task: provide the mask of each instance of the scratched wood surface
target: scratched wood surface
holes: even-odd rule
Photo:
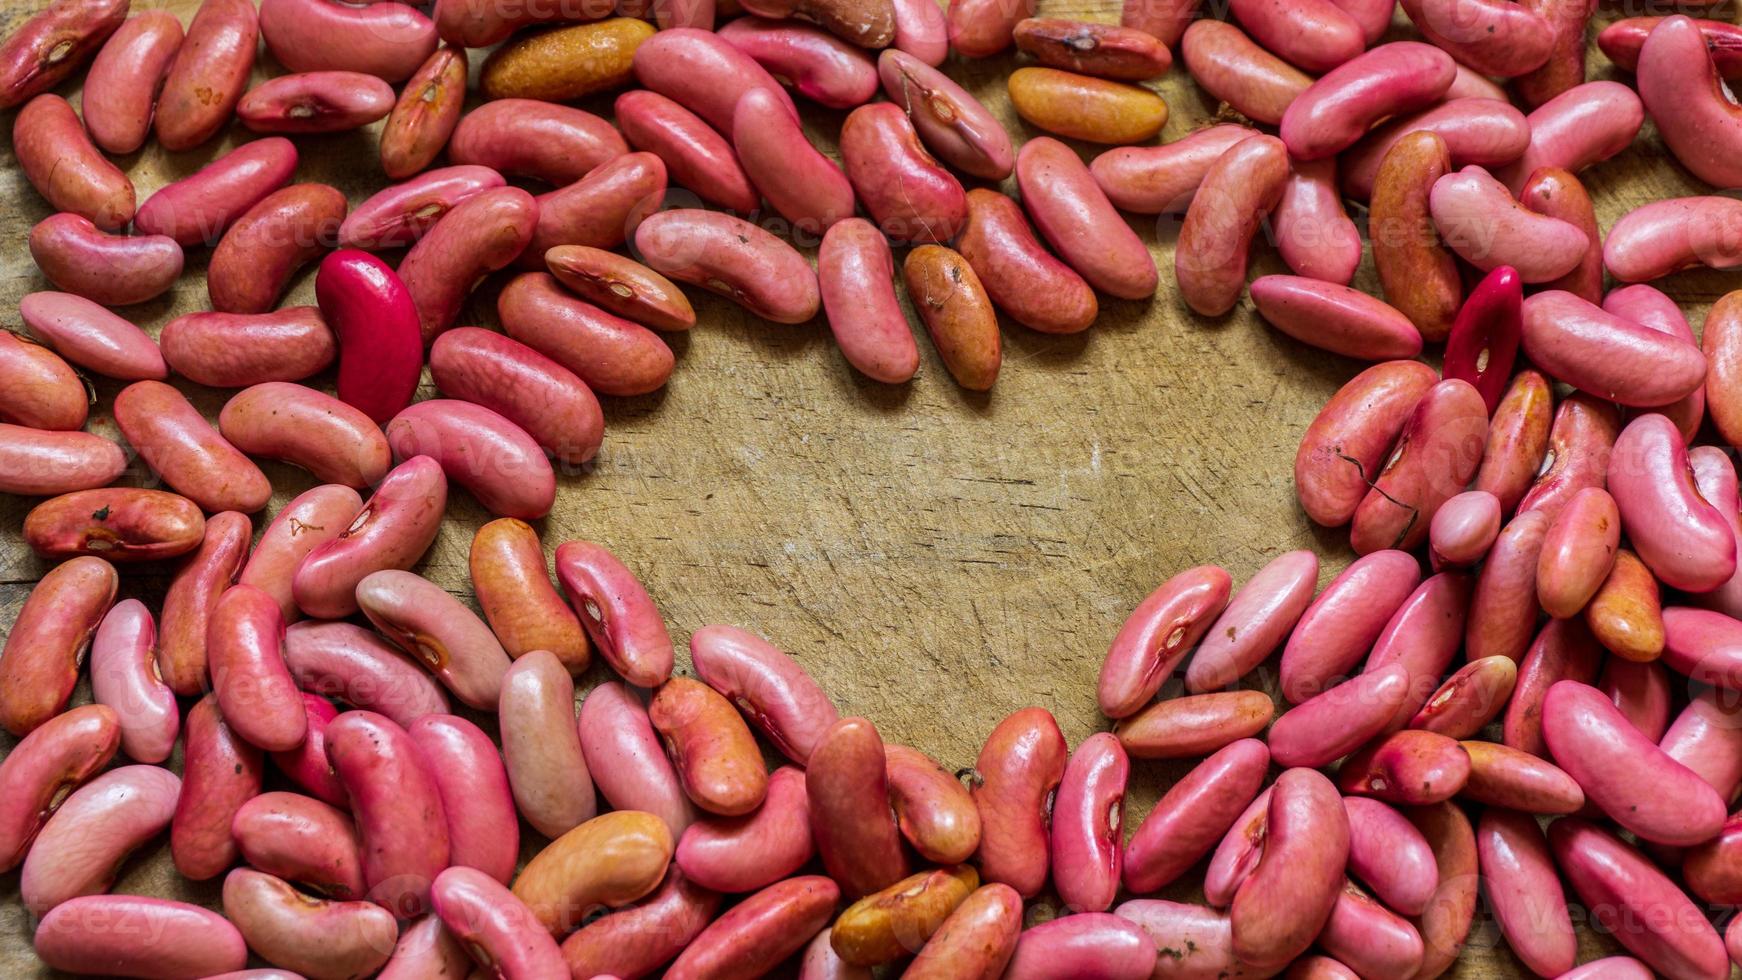
[[[1300,434],[1327,397],[1360,366],[1303,346],[1265,327],[1246,301],[1223,319],[1194,317],[1176,298],[1171,273],[1177,217],[1131,219],[1163,270],[1161,291],[1149,302],[1104,301],[1099,322],[1081,337],[1050,337],[1007,324],[1004,369],[991,395],[967,394],[952,383],[922,334],[920,377],[898,388],[867,381],[847,367],[821,320],[796,326],[769,325],[712,296],[695,295],[700,324],[688,335],[668,335],[679,361],[668,388],[646,398],[606,399],[607,439],[595,465],[561,476],[557,507],[541,526],[548,547],[577,536],[608,543],[642,576],[680,642],[710,622],[752,627],[795,654],[847,712],[872,718],[887,739],[917,745],[952,768],[970,766],[985,735],[1009,710],[1036,703],[1053,711],[1072,745],[1107,725],[1095,708],[1094,678],[1107,643],[1133,605],[1171,573],[1197,563],[1221,563],[1241,582],[1273,555],[1297,547],[1319,551],[1325,581],[1351,558],[1344,535],[1312,527],[1294,503],[1289,466]],[[0,145],[0,323],[21,330],[15,308],[23,294],[48,287],[24,248],[28,228],[50,212],[17,170],[8,136]],[[1604,227],[1644,201],[1705,191],[1668,160],[1649,126],[1631,150],[1585,175]],[[384,184],[375,155],[375,127],[359,133],[302,139],[298,180],[334,183],[355,203]],[[419,571],[469,600],[465,557],[472,532],[489,518],[464,492],[455,492],[444,529]],[[10,623],[43,565],[24,548],[17,530],[31,500],[0,496],[0,623]],[[235,125],[216,142],[184,155],[149,148],[122,161],[143,198],[248,137]],[[152,846],[125,866],[115,890],[166,895],[217,905],[217,883],[191,884],[174,875],[165,846]],[[29,949],[32,924],[17,902],[18,874],[0,875],[0,977],[48,976]],[[203,249],[172,294],[122,311],[153,334],[174,315],[206,308]],[[1013,115],[1003,85],[1014,57],[947,66],[1024,139],[1035,134]],[[1219,110],[1178,68],[1155,86],[1173,109],[1162,138],[1179,139]],[[1523,976],[1483,911],[1455,977]],[[1667,282],[1697,327],[1710,301],[1739,284],[1735,277],[1690,272]],[[1184,767],[1135,763],[1126,823],[1131,829]],[[1116,22],[1117,0],[1042,0],[1042,13]],[[278,492],[256,527],[313,480],[290,466],[266,464]],[[156,604],[167,569],[128,569],[122,591]],[[494,323],[494,279],[470,301],[460,322]],[[829,152],[842,114],[807,108],[807,124]],[[91,429],[119,438],[106,409],[119,385],[100,381]],[[0,0],[0,29],[10,30],[43,0]],[[223,395],[178,381],[213,418]],[[284,303],[313,303],[313,275],[302,275]],[[1264,245],[1255,260],[1259,272],[1286,271]],[[1586,959],[1612,947],[1581,928]],[[1618,77],[1593,47],[1591,77]],[[255,80],[282,71],[263,53]],[[1377,291],[1369,259],[1356,284]],[[151,475],[136,464],[126,481],[149,484]],[[185,22],[195,0],[169,0]],[[1270,667],[1249,683],[1274,686]],[[528,829],[524,853],[543,843]],[[1411,36],[1400,14],[1394,36]],[[585,106],[608,113],[609,98]]]

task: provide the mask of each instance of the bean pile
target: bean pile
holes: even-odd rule
[[[1675,302],[1647,283],[1684,268],[1742,266],[1742,203],[1715,195],[1645,203],[1602,233],[1578,174],[1630,146],[1648,114],[1677,163],[1716,189],[1742,188],[1742,115],[1722,80],[1742,76],[1742,29],[1680,16],[1615,21],[1597,44],[1637,85],[1584,80],[1590,2],[1401,0],[1417,40],[1393,40],[1393,0],[1231,0],[1228,21],[1198,17],[1198,0],[1126,0],[1121,27],[1044,17],[1002,0],[441,0],[419,6],[302,0],[205,0],[191,24],[117,0],[58,0],[0,44],[0,92],[20,169],[57,212],[31,230],[30,254],[58,291],[28,294],[18,311],[31,340],[0,332],[0,492],[39,496],[22,536],[52,567],[30,593],[0,653],[0,725],[21,739],[0,764],[0,869],[16,869],[42,961],[65,972],[132,977],[752,978],[796,959],[801,978],[860,977],[894,964],[906,978],[1434,978],[1454,965],[1483,892],[1517,961],[1544,978],[1725,978],[1742,958],[1741,876],[1742,588],[1738,475],[1726,447],[1742,444],[1742,291],[1713,305],[1698,339]],[[989,390],[1001,370],[999,314],[1038,332],[1078,333],[1097,320],[1097,297],[1150,298],[1161,275],[1121,213],[1182,215],[1172,283],[1196,314],[1226,314],[1244,293],[1278,331],[1370,365],[1336,393],[1301,438],[1293,485],[1310,520],[1348,533],[1358,558],[1321,590],[1312,551],[1279,555],[1239,588],[1215,565],[1182,570],[1140,603],[1110,644],[1095,694],[1112,727],[1071,749],[1044,707],[1009,714],[962,775],[839,710],[799,663],[754,633],[724,625],[695,631],[684,677],[662,615],[630,566],[598,542],[543,544],[532,525],[556,500],[555,464],[585,464],[606,435],[598,398],[658,391],[675,366],[666,334],[698,321],[681,283],[717,293],[776,323],[826,318],[848,363],[878,382],[908,382],[920,359],[894,275],[958,385]],[[297,136],[382,123],[379,160],[390,185],[355,207],[334,187],[296,182]],[[1016,47],[1034,61],[1007,79],[1012,105],[1035,128],[1111,148],[1091,160],[1050,136],[1017,144],[991,113],[938,67]],[[452,483],[497,517],[473,537],[469,568],[479,613],[414,571],[440,528]],[[222,882],[222,911],[109,891],[126,855],[164,833],[181,876]],[[261,135],[143,201],[108,156],[203,147],[234,120]],[[171,289],[190,248],[207,248],[210,308],[149,334],[114,311]],[[1231,120],[1155,146],[1169,108],[1145,83],[1170,71],[1175,54]],[[126,442],[168,490],[112,486],[130,463],[121,445],[83,430],[90,408],[80,370],[125,382],[111,409]],[[1122,812],[1131,758],[1199,760],[1126,839]],[[274,488],[251,457],[293,462],[320,480],[253,532]],[[159,610],[117,596],[122,570],[169,560],[176,570]],[[791,94],[845,114],[836,162],[807,138]],[[1630,953],[1580,965],[1566,884],[1597,927]],[[501,331],[454,325],[475,285],[499,272]],[[167,378],[237,390],[212,425]],[[1264,234],[1293,273],[1247,280],[1249,249]],[[292,279],[314,262],[317,307],[278,308]],[[1247,681],[1277,652],[1284,711]],[[260,40],[288,73],[247,89]],[[618,90],[612,121],[565,103]],[[575,694],[595,652],[619,679]],[[1348,286],[1370,249],[1383,297]],[[86,67],[80,113],[51,90]],[[1144,898],[1201,878],[1202,903]],[[1036,923],[1024,905],[1051,892],[1062,914]],[[549,842],[519,868],[521,824]],[[92,703],[69,707],[88,653]],[[452,710],[495,714],[499,741]],[[424,368],[444,397],[413,402]],[[482,102],[466,110],[474,48]],[[1443,370],[1415,359],[1443,342]]]

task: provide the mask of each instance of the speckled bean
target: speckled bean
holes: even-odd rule
[[[35,506],[24,518],[23,539],[37,555],[56,561],[81,555],[97,555],[113,562],[149,561],[180,556],[198,547],[204,534],[204,519],[198,506],[184,497],[161,491],[127,488],[105,488],[60,495]]]

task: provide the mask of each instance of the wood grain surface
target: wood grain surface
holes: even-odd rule
[[[1105,300],[1099,322],[1081,337],[1046,336],[1007,324],[1004,371],[989,396],[956,388],[923,335],[920,377],[899,388],[868,381],[847,367],[821,319],[793,327],[761,322],[725,301],[693,291],[700,323],[689,335],[670,335],[679,363],[667,389],[645,398],[605,399],[607,439],[595,465],[560,476],[556,508],[540,527],[548,548],[573,537],[606,542],[643,578],[679,641],[707,623],[752,627],[800,659],[847,713],[872,718],[886,739],[919,746],[951,768],[971,766],[984,735],[1009,711],[1033,703],[1053,711],[1072,745],[1108,725],[1095,708],[1094,679],[1108,642],[1132,607],[1167,576],[1194,563],[1220,563],[1241,582],[1277,552],[1307,546],[1321,553],[1323,582],[1351,559],[1344,534],[1314,528],[1294,503],[1290,465],[1300,434],[1329,395],[1361,366],[1301,345],[1264,326],[1245,300],[1226,318],[1192,316],[1176,296],[1171,272],[1178,217],[1131,219],[1163,271],[1161,291],[1148,303]],[[1585,175],[1605,227],[1635,205],[1706,190],[1667,159],[1649,124],[1633,148]],[[18,331],[17,303],[25,293],[50,287],[27,255],[26,232],[50,211],[18,171],[8,136],[0,148],[0,321]],[[355,134],[302,138],[298,180],[333,183],[356,203],[384,184],[375,152],[375,126]],[[458,491],[441,534],[419,571],[470,602],[465,558],[472,533],[489,515]],[[18,528],[31,500],[0,496],[0,623],[9,623],[43,567],[21,543]],[[184,155],[149,147],[121,161],[141,199],[249,137],[235,124],[216,142]],[[18,873],[0,876],[0,977],[47,976],[29,949],[32,923],[17,903]],[[217,882],[193,885],[175,876],[164,844],[128,863],[115,890],[175,896],[217,906]],[[174,315],[206,308],[205,250],[191,250],[185,277],[167,297],[121,311],[153,334]],[[1036,134],[1014,117],[1003,84],[1015,57],[946,66],[1024,139]],[[1219,113],[1178,67],[1156,86],[1173,110],[1162,138],[1176,140]],[[1524,976],[1483,910],[1455,977]],[[1185,767],[1138,762],[1133,766],[1126,827],[1131,830]],[[1737,275],[1680,274],[1665,283],[1696,324]],[[1041,2],[1042,13],[1117,22],[1117,0]],[[255,527],[314,481],[302,470],[266,463],[278,493]],[[157,605],[168,569],[127,570],[122,591]],[[807,127],[830,153],[842,114],[805,107]],[[494,325],[494,278],[470,300],[460,322]],[[118,385],[100,380],[91,429],[119,438],[107,410]],[[11,30],[43,0],[0,0],[0,29]],[[224,395],[177,380],[212,418]],[[313,303],[312,267],[283,303]],[[1268,245],[1259,247],[1256,273],[1286,271]],[[1613,947],[1581,927],[1585,959]],[[1592,77],[1619,77],[1593,46]],[[1274,688],[1274,662],[1247,682]],[[1378,291],[1369,259],[1356,285]],[[263,53],[256,80],[282,71]],[[146,485],[152,476],[136,463],[125,480]],[[167,4],[186,21],[194,0]],[[1400,13],[1394,36],[1413,36]],[[609,97],[583,105],[609,113]],[[543,842],[527,830],[526,855]],[[581,687],[605,678],[596,666]]]

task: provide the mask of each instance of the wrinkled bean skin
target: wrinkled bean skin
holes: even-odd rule
[[[106,234],[85,217],[65,212],[48,217],[33,227],[28,239],[31,256],[47,278],[61,289],[113,307],[145,302],[167,291],[181,274],[183,258],[180,246],[166,236],[123,237]]]
[[[23,860],[35,836],[72,791],[106,765],[121,744],[122,732],[118,714],[106,705],[79,706],[54,717],[20,740],[0,763],[0,789],[4,789],[4,806],[0,808],[0,868],[10,871]]]
[[[363,577],[381,569],[407,569],[421,557],[435,538],[447,500],[447,482],[438,462],[428,457],[414,457],[393,468],[347,527],[336,537],[313,548],[298,566],[292,581],[293,597],[304,613],[317,618],[334,619],[351,615],[359,608],[354,590]]]
[[[281,615],[287,624],[302,618],[302,613],[295,603],[292,587],[294,573],[304,557],[317,546],[340,535],[363,507],[362,498],[350,486],[322,485],[311,489],[291,500],[274,516],[245,560],[235,581],[257,587],[271,595],[279,604]]]
[[[555,937],[565,935],[601,906],[618,909],[651,893],[664,877],[674,844],[663,820],[646,812],[622,810],[603,814],[579,825],[548,845],[526,864],[513,883],[512,893],[529,907],[540,924]]]
[[[344,811],[293,792],[267,792],[254,797],[237,809],[230,829],[245,863],[263,872],[304,886],[325,897],[342,900],[360,899],[365,891],[359,842],[354,825]]]
[[[428,905],[430,884],[448,864],[450,851],[446,817],[437,784],[422,762],[417,747],[405,730],[387,718],[370,711],[356,710],[344,713],[326,727],[328,761],[348,792],[362,845],[363,871],[369,899],[401,917],[416,915]]]
[[[39,557],[56,560],[94,554],[113,562],[149,561],[179,556],[195,549],[203,538],[205,522],[198,506],[187,498],[161,491],[126,488],[106,488],[65,494],[40,503],[26,515],[23,530],[24,540]]]
[[[79,557],[49,570],[31,589],[0,651],[0,725],[16,736],[24,736],[61,713],[70,699],[92,639],[115,600],[119,579],[114,567],[99,557]]]
[[[1349,822],[1333,785],[1320,774],[1306,769],[1289,769],[1279,777],[1270,796],[1263,857],[1234,895],[1231,914],[1235,955],[1243,962],[1258,966],[1280,966],[1306,950],[1330,916],[1343,883],[1342,872],[1349,851]]]
[[[230,120],[248,82],[255,60],[259,34],[258,14],[253,3],[242,0],[204,0],[188,27],[184,42],[171,63],[157,105],[154,127],[158,142],[168,151],[186,151],[207,142]]]
[[[316,307],[296,306],[259,314],[196,312],[180,315],[165,325],[158,336],[163,358],[175,373],[210,387],[239,388],[263,383],[300,381],[328,369],[337,356],[338,346],[333,332]]]
[[[432,714],[415,719],[406,729],[425,769],[433,778],[446,816],[450,865],[474,869],[503,884],[513,876],[519,847],[519,824],[504,763],[490,737],[472,723],[454,715]]]
[[[314,977],[350,977],[367,975],[380,967],[390,956],[398,930],[392,913],[370,902],[317,899],[305,895],[280,878],[247,868],[236,868],[227,875],[223,887],[223,911],[261,958]]]
[[[1406,360],[1375,364],[1351,380],[1328,401],[1303,436],[1294,464],[1295,493],[1307,515],[1322,526],[1335,527],[1348,523],[1367,494],[1369,476],[1377,476],[1397,436],[1422,397],[1437,381],[1433,371],[1419,362]]]
[[[1374,181],[1367,231],[1385,299],[1407,316],[1429,342],[1443,339],[1449,334],[1462,301],[1462,289],[1455,255],[1438,240],[1429,209],[1430,191],[1439,178],[1451,171],[1450,151],[1445,142],[1436,132],[1412,132],[1398,139],[1381,159]]]
[[[1271,757],[1264,744],[1254,738],[1234,742],[1210,756],[1169,789],[1140,825],[1125,848],[1122,878],[1128,891],[1139,894],[1155,893],[1170,884],[1205,856],[1258,794]]]
[[[208,634],[212,613],[225,591],[236,583],[243,562],[247,559],[253,526],[248,516],[231,511],[213,515],[206,523],[206,532],[198,549],[182,564],[171,581],[161,607],[162,630],[157,642],[156,661],[163,682],[178,695],[194,696],[208,688]]]
[[[702,682],[678,676],[663,683],[648,706],[649,719],[663,739],[689,797],[702,809],[725,817],[741,816],[761,806],[767,790],[767,777],[760,751],[742,718],[724,697]]]
[[[639,697],[621,682],[606,682],[593,688],[582,703],[577,729],[588,769],[601,794],[617,810],[641,810],[661,817],[676,841],[698,816],[694,806],[687,796]]]
[[[431,52],[407,82],[385,123],[378,141],[384,174],[395,180],[407,178],[424,170],[445,147],[459,122],[463,108],[468,66],[465,49],[449,44]]]
[[[384,426],[394,457],[402,460],[424,456],[438,460],[451,482],[466,488],[481,506],[494,515],[532,520],[545,516],[553,505],[556,491],[555,474],[541,447],[527,432],[489,408],[457,399],[428,399],[406,407]]]
[[[709,817],[690,825],[680,838],[673,858],[685,877],[706,889],[728,893],[753,892],[793,874],[816,853],[810,827],[805,773],[796,767],[782,766],[769,776],[765,802],[759,808],[742,816],[726,818]]]
[[[1468,383],[1454,379],[1435,384],[1421,398],[1400,433],[1397,446],[1353,516],[1350,542],[1360,554],[1383,548],[1413,548],[1425,539],[1433,516],[1441,504],[1461,490],[1475,474],[1487,436],[1487,411],[1479,393]]]
[[[971,790],[982,824],[979,864],[985,881],[1008,884],[1021,895],[1034,896],[1045,884],[1049,867],[1049,801],[1064,774],[1068,751],[1055,720],[1044,708],[1032,707],[1017,711],[999,723],[983,746],[976,761]]]
[[[309,621],[287,627],[284,652],[287,663],[301,688],[321,696],[336,698],[359,709],[382,714],[403,727],[425,714],[449,712],[448,698],[440,684],[408,656],[373,631],[349,623]]]
[[[178,390],[164,383],[150,380],[135,382],[116,396],[113,411],[122,433],[156,474],[162,477],[166,483],[210,512],[231,511],[250,513],[260,510],[270,498],[271,484],[258,468],[222,436]]]
[[[107,232],[123,229],[135,213],[135,190],[129,178],[105,158],[89,140],[76,113],[62,97],[46,93],[31,100],[17,113],[12,130],[13,149],[19,170],[56,211],[76,213]]]
[[[61,2],[48,5],[23,22],[0,46],[0,109],[11,109],[56,86],[90,59],[122,25],[127,16],[129,5],[125,0],[106,0],[98,3]]]
[[[264,775],[264,758],[260,750],[240,738],[224,720],[216,694],[203,697],[190,709],[184,727],[183,785],[170,824],[170,850],[177,872],[195,882],[215,878],[235,862],[240,852],[231,830],[236,811],[261,792]],[[299,699],[295,706],[300,720],[303,709]]]
[[[1206,632],[1227,605],[1233,579],[1218,566],[1204,565],[1179,573],[1163,583],[1137,606],[1116,635],[1101,668],[1097,699],[1102,713],[1115,720],[1133,715],[1148,704],[1179,663]]]
[[[963,255],[940,245],[923,245],[909,252],[903,264],[903,282],[942,362],[959,385],[971,391],[989,391],[995,383],[1002,363],[1002,348],[995,310],[990,297]]]
[[[690,635],[691,662],[699,678],[731,701],[772,744],[794,762],[804,765],[821,736],[838,720],[838,712],[826,693],[797,661],[754,634],[735,627],[717,625],[703,627]],[[939,859],[940,863],[956,863],[965,858]]]
[[[397,274],[416,309],[425,345],[454,324],[469,293],[482,277],[513,262],[532,240],[538,217],[538,206],[530,194],[517,188],[504,187],[483,191],[460,202],[412,247],[399,264]]]
[[[904,384],[918,372],[919,352],[893,286],[893,258],[885,235],[868,221],[856,217],[844,219],[829,228],[817,253],[817,276],[822,304],[836,342],[848,362],[870,378],[890,384]]]
[[[519,658],[534,651],[551,652],[571,675],[583,672],[590,660],[590,644],[579,622],[552,585],[539,538],[533,528],[516,518],[501,518],[483,525],[473,537],[469,557],[469,570],[475,596],[493,631],[511,658]]]
[[[811,754],[806,767],[806,786],[812,835],[825,868],[844,893],[857,898],[888,886],[908,874],[908,865],[897,826],[888,804],[888,781],[883,743],[874,726],[863,718],[842,718],[822,734]]]
[[[87,419],[89,398],[82,382],[65,360],[48,348],[31,342],[10,331],[0,332],[0,422],[37,429],[64,431],[81,429]]]
[[[803,947],[828,921],[841,894],[835,883],[823,876],[802,876],[776,883],[744,900],[697,934],[664,974],[670,980],[700,980],[706,978],[762,975]]]
[[[486,60],[480,75],[480,88],[490,99],[523,98],[554,102],[572,102],[588,95],[620,87],[631,79],[634,50],[655,32],[644,20],[620,17],[594,23],[563,27],[522,38],[497,50]]]
[[[502,750],[513,799],[520,813],[537,832],[554,839],[597,814],[590,778],[576,778],[587,771],[574,716],[574,686],[566,666],[550,651],[539,649],[521,655],[504,675],[498,708]]]
[[[1054,257],[1041,246],[1019,205],[1005,195],[985,188],[974,188],[966,193],[967,213],[955,246],[975,272],[994,304],[1008,315],[1027,326],[1045,333],[1075,333],[1086,329],[1096,318],[1099,304],[1087,283],[1070,267]]]
[[[64,902],[42,918],[33,937],[36,954],[48,967],[77,974],[155,976],[238,976],[224,971],[240,970],[248,960],[248,948],[241,934],[222,915],[194,905],[159,898],[115,895],[89,895]],[[140,932],[155,938],[151,943],[140,943]]]
[[[561,949],[573,975],[639,977],[652,973],[679,953],[712,921],[722,898],[688,880],[673,866],[658,889],[641,901],[592,921],[566,938]]]
[[[1263,220],[1280,203],[1289,175],[1288,154],[1283,142],[1273,137],[1256,135],[1230,148],[1210,166],[1188,208],[1175,251],[1175,275],[1182,298],[1193,311],[1205,316],[1221,316],[1233,308],[1245,283],[1251,242]]]

